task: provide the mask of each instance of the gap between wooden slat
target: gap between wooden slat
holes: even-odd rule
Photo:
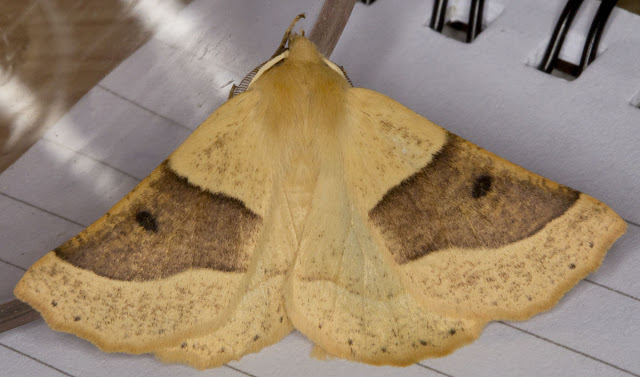
[[[32,356],[22,352],[12,347],[6,345],[0,342],[0,346],[1,346],[9,350],[19,354],[32,360],[38,363],[54,370],[64,375],[71,377],[76,377],[72,375],[43,361],[36,358]]]
[[[544,337],[523,329],[517,327],[505,322],[501,321],[496,322],[509,327],[547,342],[563,348],[581,355],[588,358],[606,365],[633,376],[640,377],[640,375],[634,373],[609,362],[600,359],[581,351],[572,348]]]

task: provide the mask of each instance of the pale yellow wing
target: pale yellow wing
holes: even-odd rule
[[[285,228],[277,238],[268,223],[273,216],[268,206],[272,198],[271,167],[262,163],[265,158],[261,140],[254,137],[260,126],[249,117],[260,97],[247,92],[229,101],[208,118],[169,158],[104,216],[78,235],[44,257],[30,268],[15,289],[15,295],[38,309],[52,328],[73,333],[90,340],[104,350],[140,353],[181,345],[188,337],[208,334],[238,315],[245,315],[235,321],[249,321],[245,301],[274,312],[279,329],[263,335],[267,342],[274,342],[290,329],[276,295],[264,296],[255,292],[279,290],[293,250]],[[172,357],[201,365],[210,362],[190,356]],[[270,272],[257,271],[265,260],[264,255],[268,256]],[[225,333],[221,336],[232,336],[231,342],[242,341],[240,334]],[[256,334],[244,334],[250,342]]]
[[[243,292],[237,292],[241,296],[240,301],[233,311],[226,314],[223,325],[213,330],[195,337],[186,339],[171,347],[162,348],[155,351],[156,357],[166,362],[177,362],[186,363],[200,369],[216,367],[233,360],[237,360],[245,354],[257,351],[278,341],[293,329],[285,311],[283,295],[286,275],[294,257],[293,252],[297,246],[294,241],[295,237],[291,226],[292,220],[289,213],[283,210],[286,206],[282,190],[276,190],[271,197],[274,203],[265,217],[264,232],[269,234],[261,251],[248,285]]]
[[[339,165],[318,178],[318,185],[287,292],[287,309],[293,324],[329,354],[369,363],[403,365],[427,357],[445,354],[477,337],[486,321],[501,319],[523,319],[550,307],[570,288],[600,264],[607,249],[624,231],[626,225],[610,208],[594,199],[540,177],[487,152],[448,132],[387,97],[366,89],[349,89],[346,95],[347,117],[341,135],[341,159]]]
[[[286,310],[294,326],[330,355],[371,364],[408,365],[424,358],[444,355],[476,338],[482,329],[482,322],[460,318],[442,316],[421,307],[417,300],[403,287],[402,282],[384,256],[385,250],[372,236],[361,213],[348,194],[340,174],[329,174],[318,178],[317,188],[301,241],[296,263],[289,280],[286,293]]]
[[[427,164],[422,165],[395,185],[388,186],[385,194],[376,198],[355,192],[362,198],[368,215],[368,228],[381,242],[405,288],[413,294],[424,307],[442,314],[483,320],[510,319],[524,319],[553,306],[566,291],[599,266],[607,250],[626,228],[626,223],[607,206],[593,198],[539,176],[490,153],[450,133],[446,133],[446,139]],[[427,128],[438,134],[442,129],[424,119],[411,123],[395,115],[412,112],[390,99],[372,91],[358,89],[352,91],[355,105],[363,113],[362,118],[376,127],[386,126],[395,129],[390,135],[417,134]],[[354,152],[349,159],[347,177],[352,180],[351,187],[364,180],[375,180],[370,162],[359,158]],[[410,153],[386,153],[384,165],[404,163],[411,159]],[[412,143],[398,139],[399,148],[410,148]],[[385,114],[379,108],[395,109]],[[375,149],[371,131],[371,149]]]
[[[428,163],[446,137],[446,132],[421,129],[416,133],[396,129],[386,122],[373,122],[371,116],[393,113],[393,108],[371,104],[377,112],[369,115],[353,104],[352,89],[346,91],[344,107],[345,118],[338,126],[340,130],[335,140],[337,152],[328,151],[322,155],[309,213],[306,219],[294,268],[290,276],[286,293],[286,308],[294,326],[330,355],[373,364],[406,365],[427,357],[441,356],[475,339],[479,334],[484,323],[463,318],[449,317],[427,310],[407,291],[386,254],[386,248],[369,229],[368,216],[364,203],[368,200],[374,205],[375,198],[383,196],[388,187],[396,184],[418,167]],[[398,115],[403,121],[416,123],[422,118],[407,111]],[[388,161],[389,156],[407,156],[407,158]],[[358,175],[350,176],[352,169],[359,169]]]

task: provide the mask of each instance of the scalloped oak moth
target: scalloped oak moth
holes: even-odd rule
[[[53,329],[75,333],[108,352],[153,353],[163,361],[186,363],[198,368],[215,367],[276,342],[296,328],[329,355],[372,364],[406,365],[425,358],[444,355],[477,338],[487,321],[524,319],[552,307],[566,291],[599,266],[607,250],[624,232],[627,224],[607,206],[593,198],[539,176],[498,157],[441,128],[382,94],[351,86],[341,69],[318,53],[312,43],[302,36],[291,36],[288,49],[270,60],[255,74],[248,89],[222,105],[185,142],[131,192],[94,224],[35,263],[16,286],[15,295],[38,310]]]

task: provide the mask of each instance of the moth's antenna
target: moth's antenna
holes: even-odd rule
[[[286,50],[286,46],[287,44],[290,40],[291,33],[293,29],[296,24],[301,18],[305,18],[305,13],[301,13],[294,19],[285,33],[283,37],[279,46],[274,53],[271,58],[273,58],[281,54]]]
[[[242,80],[239,85],[233,85],[229,93],[228,99],[230,99],[236,95],[240,94],[248,89],[249,85],[255,76],[258,72],[268,61],[261,64],[255,68],[246,76]],[[290,40],[292,30],[296,24],[301,18],[305,18],[305,13],[301,13],[293,20],[289,27],[284,34],[280,44],[274,53],[269,60],[270,60],[284,53],[287,49],[287,45]]]

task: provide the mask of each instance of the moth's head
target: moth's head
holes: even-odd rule
[[[321,62],[326,59],[320,54],[314,44],[308,39],[301,35],[293,34],[289,41],[289,53],[287,58],[291,61],[308,62],[314,63],[315,62]]]
[[[230,94],[230,98],[247,90],[255,83],[260,80],[266,72],[271,70],[278,71],[273,68],[281,68],[286,71],[284,77],[291,76],[292,72],[300,71],[309,76],[320,77],[317,73],[328,67],[340,75],[338,81],[343,80],[350,86],[352,86],[351,82],[343,70],[320,53],[312,41],[306,38],[303,31],[299,34],[292,32],[293,28],[299,19],[304,18],[304,14],[300,14],[295,18],[290,26],[285,33],[279,47],[270,60],[259,66],[246,76],[238,86],[233,88]],[[275,82],[284,83],[281,77]]]
[[[342,69],[322,55],[311,41],[302,35],[292,34],[289,38],[288,48],[284,49],[284,52],[274,57],[262,65],[252,77],[248,85],[250,87],[261,78],[263,74],[272,69],[281,66],[289,71],[288,73],[293,72],[293,67],[297,67],[307,74],[313,74],[314,70],[313,66],[320,67],[324,66],[335,72],[351,86],[351,83]]]

